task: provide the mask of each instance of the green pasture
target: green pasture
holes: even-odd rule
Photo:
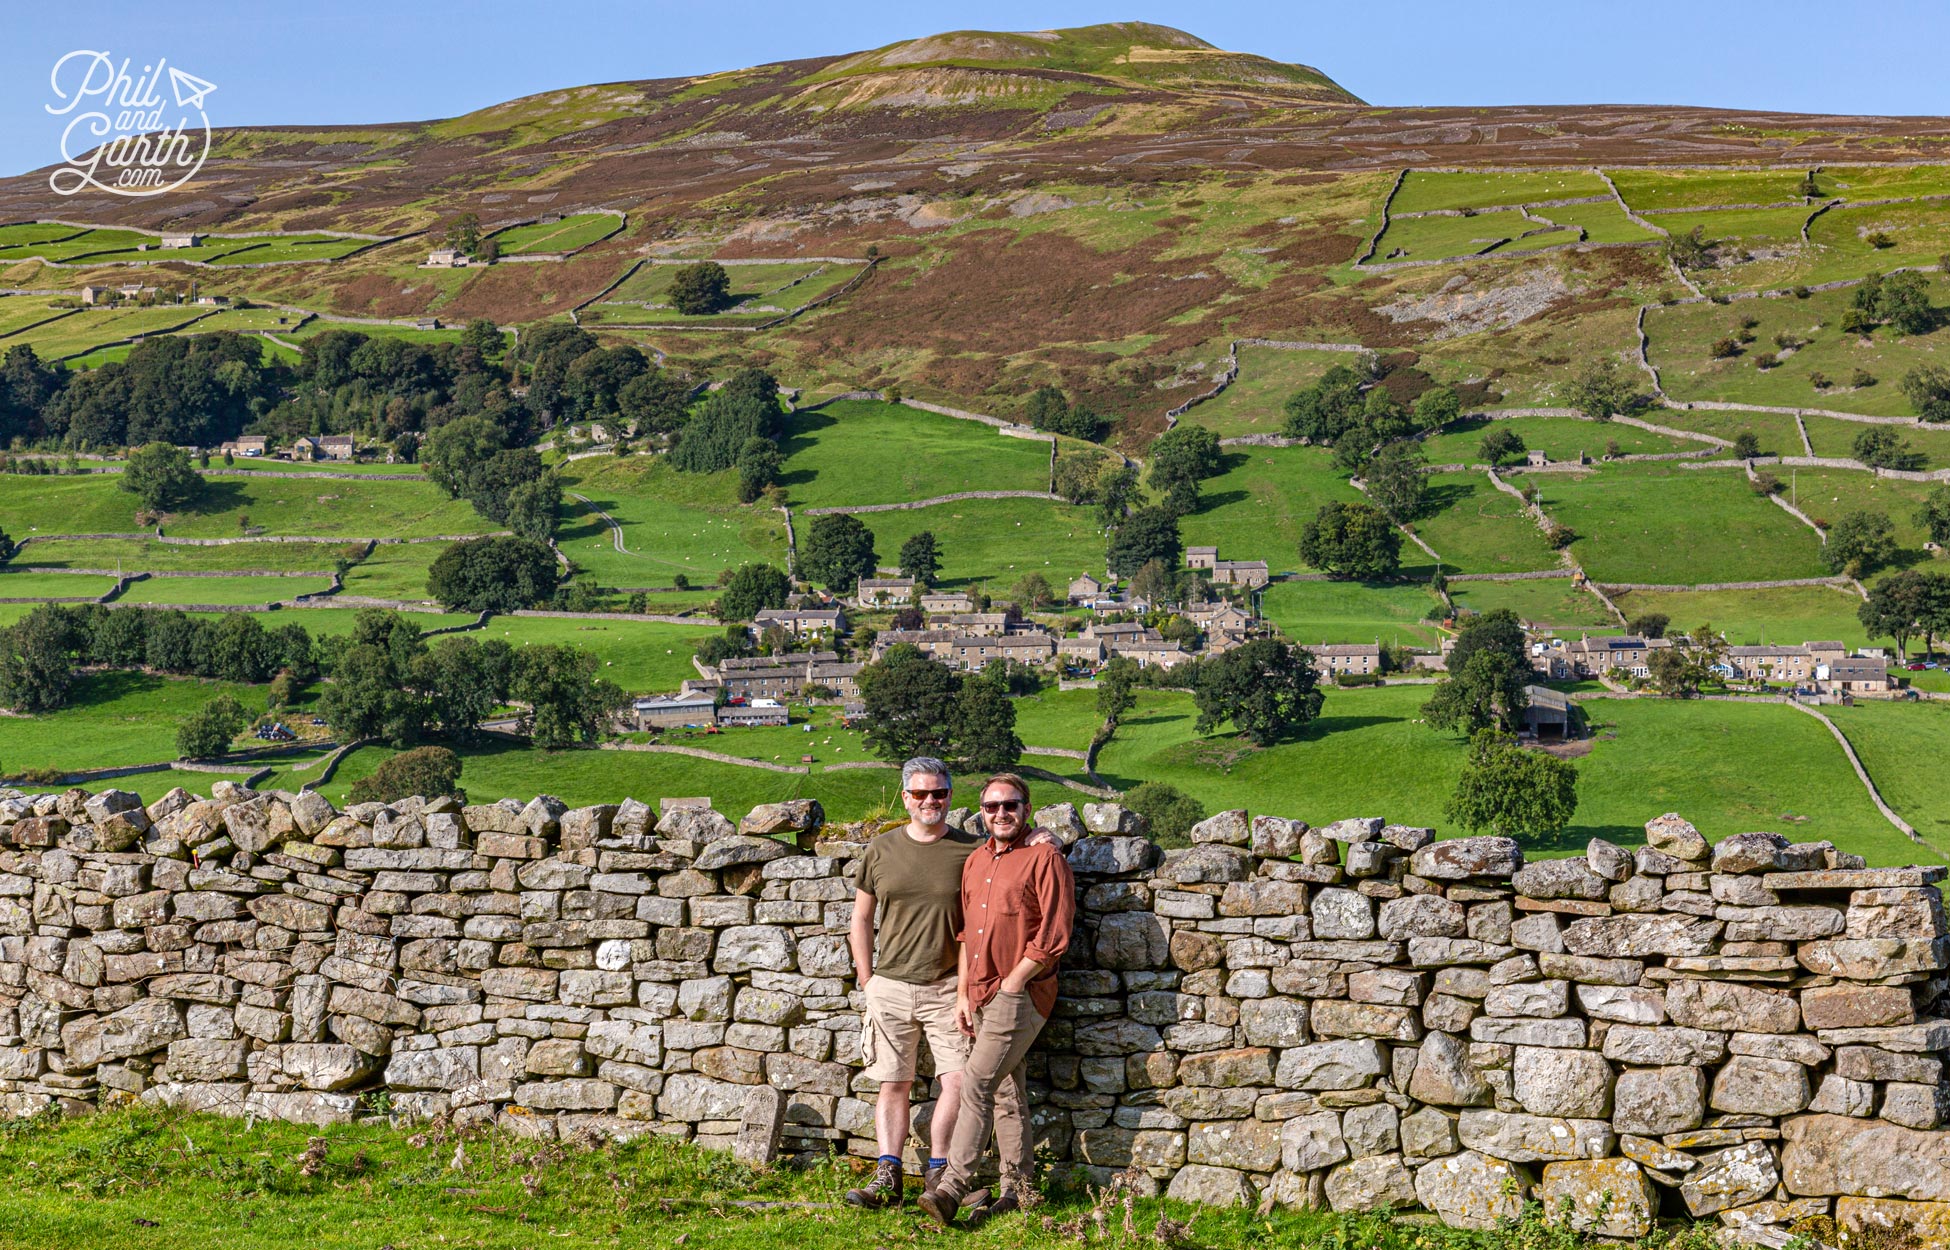
[[[1504,419],[1462,418],[1422,441],[1430,464],[1483,463],[1480,446],[1486,434],[1506,430],[1521,438],[1526,449],[1543,451],[1554,461],[1570,461],[1582,454],[1596,460],[1606,454],[1607,443],[1616,442],[1622,454],[1656,454],[1703,449],[1707,444],[1670,437],[1613,422],[1601,423],[1566,417],[1521,417]]]
[[[1266,559],[1274,572],[1298,568],[1297,546],[1303,528],[1325,502],[1357,502],[1364,498],[1333,465],[1329,451],[1312,447],[1252,447],[1226,448],[1223,473],[1202,483],[1199,510],[1180,519],[1181,534],[1186,545],[1216,545],[1225,559]]]
[[[1772,246],[1802,247],[1801,228],[1812,209],[1804,207],[1765,209],[1729,209],[1662,213],[1651,220],[1675,236],[1689,234],[1696,226],[1701,229],[1703,239],[1709,243],[1735,242],[1745,247]]]
[[[1668,616],[1670,633],[1691,632],[1709,624],[1732,645],[1756,645],[1767,642],[1796,644],[1819,640],[1839,640],[1854,649],[1870,643],[1856,613],[1862,601],[1851,592],[1820,585],[1731,591],[1625,592],[1613,597],[1628,619],[1657,612]]]
[[[1842,730],[1886,802],[1927,840],[1928,847],[1911,845],[1913,862],[1940,862],[1950,847],[1950,801],[1939,782],[1939,771],[1926,763],[1950,758],[1950,708],[1938,702],[1900,702],[1861,700],[1852,707],[1826,707],[1822,709]]]
[[[1771,580],[1829,575],[1819,558],[1819,540],[1810,529],[1753,491],[1739,470],[1686,470],[1669,463],[1609,465],[1590,473],[1521,475],[1512,481],[1521,488],[1532,481],[1541,488],[1544,512],[1576,533],[1573,550],[1589,575],[1601,583],[1631,582],[1669,584]]]
[[[563,553],[607,586],[667,586],[680,572],[699,585],[713,581],[722,570],[760,561],[783,568],[786,561],[784,516],[764,505],[737,504],[735,472],[709,475],[686,474],[673,469],[663,456],[592,457],[567,464],[557,471],[565,490],[584,495],[621,525],[627,552],[615,551],[611,528],[579,501],[566,498],[555,536]]]
[[[1546,229],[1533,226],[1539,232],[1515,238],[1497,250],[1499,255],[1537,250],[1545,248],[1577,244],[1580,240],[1576,231],[1569,228]]]
[[[1569,829],[1551,838],[1521,840],[1535,853],[1579,852],[1594,835],[1628,845],[1643,843],[1643,822],[1665,811],[1680,811],[1713,840],[1755,829],[1774,829],[1798,840],[1828,839],[1881,865],[1930,859],[1880,818],[1827,729],[1793,708],[1771,704],[1600,699],[1581,704],[1597,735],[1589,754],[1577,759],[1579,808]],[[1259,750],[1228,733],[1202,739],[1194,733],[1195,709],[1186,693],[1146,691],[1099,757],[1099,773],[1121,789],[1146,780],[1167,781],[1200,799],[1210,810],[1237,807],[1324,824],[1353,814],[1384,816],[1391,821],[1434,826],[1442,837],[1462,835],[1442,814],[1466,753],[1464,740],[1418,722],[1427,686],[1328,691],[1322,715],[1294,741]]]
[[[1874,415],[1915,415],[1898,384],[1902,376],[1922,364],[1950,364],[1950,330],[1906,337],[1886,325],[1869,336],[1843,334],[1838,327],[1854,293],[1853,287],[1812,293],[1806,300],[1791,297],[1670,306],[1651,310],[1646,319],[1649,353],[1667,392],[1676,400],[1715,400],[1788,407],[1815,407]],[[1720,360],[1713,355],[1715,343],[1738,336],[1746,319],[1756,319],[1753,342],[1742,347],[1741,354]],[[1782,333],[1805,341],[1771,369],[1760,369],[1753,358],[1763,353],[1780,353],[1774,338]],[[1928,277],[1934,304],[1950,304],[1950,282],[1938,274]],[[1850,384],[1856,370],[1866,370],[1876,381],[1860,388]],[[1812,375],[1823,374],[1830,385],[1817,389]],[[1664,424],[1677,414],[1666,413],[1651,418]]]
[[[904,502],[964,491],[1005,490],[1049,491],[1050,485],[1050,444],[1004,436],[991,426],[877,401],[852,399],[790,414],[781,448],[786,457],[781,482],[795,508]]]
[[[1878,477],[1860,470],[1799,468],[1776,470],[1784,483],[1783,495],[1818,523],[1832,524],[1853,511],[1881,512],[1893,521],[1897,542],[1909,553],[1903,558],[1912,561],[1928,558],[1921,549],[1929,535],[1915,522],[1915,515],[1923,499],[1937,484]]]
[[[1553,170],[1517,173],[1454,173],[1411,170],[1390,202],[1391,214],[1445,209],[1484,208],[1528,204],[1549,200],[1611,195],[1601,178],[1584,170]]]
[[[10,338],[28,327],[53,319],[81,315],[80,310],[55,308],[47,296],[0,296],[0,339]],[[3,345],[10,348],[12,343]]]
[[[1180,420],[1214,430],[1223,438],[1257,433],[1278,434],[1284,422],[1284,404],[1294,393],[1317,382],[1323,374],[1337,365],[1360,370],[1366,358],[1362,353],[1280,349],[1242,344],[1238,349],[1239,374],[1223,393],[1191,408]]]
[[[1291,581],[1271,584],[1262,595],[1261,613],[1291,641],[1305,645],[1324,643],[1396,643],[1429,647],[1436,645],[1440,630],[1425,619],[1438,602],[1423,585],[1412,583],[1370,583],[1347,581]]]
[[[1875,428],[1863,423],[1815,416],[1803,416],[1802,421],[1808,433],[1808,442],[1816,457],[1856,457],[1855,441],[1866,429]],[[1894,427],[1894,431],[1912,452],[1923,456],[1923,469],[1936,470],[1950,467],[1950,427],[1917,424]]]
[[[1943,201],[1836,207],[1819,216],[1809,228],[1809,241],[1821,245],[1828,254],[1814,281],[1859,276],[1871,270],[1885,272],[1894,267],[1906,265],[1934,265],[1950,245],[1950,205]],[[1878,233],[1888,235],[1889,246],[1877,247],[1869,240]]]
[[[107,593],[115,584],[114,578],[74,574],[13,572],[0,572],[0,598],[98,598]]]
[[[1743,204],[1773,204],[1800,199],[1800,183],[1805,170],[1790,169],[1743,171],[1642,169],[1618,169],[1608,171],[1625,202],[1638,212],[1706,208]],[[1668,215],[1656,219],[1660,225],[1671,229]]]
[[[1416,533],[1439,554],[1444,572],[1519,572],[1556,568],[1562,563],[1521,501],[1491,484],[1485,472],[1435,473],[1428,477],[1428,509],[1413,522]],[[1401,558],[1404,568],[1427,569],[1429,557],[1420,549],[1404,540]]]
[[[908,510],[855,514],[874,534],[876,554],[881,565],[894,566],[905,539],[924,530],[934,533],[942,563],[940,581],[951,589],[982,581],[999,594],[1031,572],[1041,573],[1057,588],[1083,573],[1100,573],[1104,565],[1106,540],[1094,510],[1062,503],[1022,499],[983,500],[971,499]],[[815,519],[798,517],[794,520],[802,544]]]
[[[168,516],[166,533],[188,537],[243,537],[239,517],[248,517],[251,527],[268,535],[429,537],[434,535],[480,533],[491,527],[464,501],[450,500],[429,482],[407,479],[396,482],[208,476],[199,498]],[[134,530],[135,497],[119,488],[119,474],[43,476],[0,475],[0,527],[16,539],[33,534],[83,534]]]
[[[685,315],[669,306],[670,287],[682,265],[647,264],[640,267],[601,302],[579,312],[580,319],[597,324],[642,322],[706,324],[727,318],[763,319],[805,304],[836,289],[858,274],[861,266],[807,261],[785,261],[774,264],[725,265],[730,287],[728,308],[717,314]],[[758,312],[759,307],[776,308],[779,312]],[[751,311],[740,311],[740,305],[752,304]]]
[[[159,236],[118,228],[94,228],[79,230],[63,227],[64,233],[50,237],[26,237],[0,246],[0,264],[31,258],[60,263],[74,263],[84,257],[93,260],[96,254],[113,255],[128,250],[131,259],[140,256],[149,259],[159,259],[133,251],[139,244],[156,244]],[[26,231],[39,231],[41,226],[20,227]]]
[[[1818,188],[1824,196],[1843,196],[1853,201],[1911,196],[1938,196],[1950,194],[1950,166],[1873,165],[1869,166],[1825,166],[1817,177]]]
[[[164,576],[133,581],[117,599],[118,603],[170,606],[197,604],[246,605],[293,599],[301,595],[321,593],[329,588],[329,579],[278,577],[174,577]]]
[[[1711,435],[1731,442],[1744,432],[1753,432],[1759,440],[1762,454],[1792,456],[1804,454],[1800,436],[1792,414],[1698,409],[1658,409],[1647,413],[1645,419],[1662,426]],[[1721,454],[1709,458],[1725,458],[1731,454],[1730,449],[1722,449]]]
[[[267,629],[295,623],[303,626],[315,638],[338,634],[351,634],[360,609],[349,607],[318,607],[290,608],[286,607],[261,618]],[[423,630],[473,624],[478,614],[446,613],[434,611],[408,611],[397,613],[401,618]]]
[[[1581,227],[1585,232],[1584,243],[1603,244],[1657,241],[1661,237],[1633,222],[1613,199],[1608,198],[1600,202],[1550,206],[1531,209],[1533,214],[1570,227]]]
[[[1016,714],[1016,733],[1026,745],[1085,750],[1103,719],[1097,709],[1097,690],[1091,689],[1060,691],[1051,685],[1035,695],[1018,697],[1012,701]],[[1064,761],[1059,757],[1035,757],[1032,761],[1056,771]]]
[[[57,539],[36,540],[13,557],[13,564],[49,567],[119,569],[126,571],[320,571],[328,575],[336,558],[357,558],[364,550],[364,544],[254,542],[225,544],[216,546],[187,545],[135,539]],[[7,479],[0,479],[1,492]]]
[[[511,227],[492,234],[501,255],[548,254],[573,252],[598,241],[617,230],[622,223],[618,217],[608,214],[590,213],[567,215],[552,223],[539,222]]]
[[[172,678],[118,670],[79,675],[74,686],[70,707],[40,715],[0,717],[0,772],[12,776],[34,768],[90,769],[176,759],[175,733],[184,718],[221,694],[231,694],[251,713],[264,708],[264,693],[261,687],[185,678]]]
[[[464,323],[449,323],[443,319],[441,329],[426,330],[410,325],[357,323],[314,317],[296,330],[279,336],[301,344],[306,340],[331,331],[349,331],[372,337],[396,338],[403,341],[428,345],[459,342],[465,328]],[[511,332],[503,331],[504,345],[510,345],[515,341]]]
[[[1574,588],[1569,578],[1495,582],[1451,582],[1448,588],[1451,599],[1458,608],[1480,613],[1503,609],[1514,611],[1524,621],[1563,628],[1613,628],[1617,623],[1594,593]]]
[[[341,594],[404,600],[424,600],[428,598],[428,575],[431,564],[447,549],[444,543],[403,543],[399,544],[376,544],[370,554],[347,571]]]
[[[212,311],[192,305],[86,309],[71,316],[18,332],[4,341],[8,348],[21,343],[30,344],[44,362],[80,355],[106,344],[142,335],[156,334],[192,325]]]
[[[500,639],[515,647],[566,644],[589,650],[597,656],[604,676],[632,694],[675,692],[683,682],[700,676],[691,661],[697,647],[710,637],[723,636],[723,627],[706,620],[693,624],[563,618],[497,616],[481,629],[459,635],[479,640]]]
[[[1536,225],[1513,210],[1495,210],[1466,216],[1443,216],[1391,219],[1376,248],[1371,263],[1380,264],[1392,261],[1449,259],[1472,256],[1503,240],[1513,239]]]

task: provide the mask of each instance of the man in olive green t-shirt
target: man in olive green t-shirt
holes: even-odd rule
[[[907,1136],[920,1039],[925,1034],[941,1086],[930,1123],[930,1157],[923,1177],[930,1183],[943,1167],[960,1101],[961,1068],[970,1042],[955,1020],[957,974],[956,935],[962,866],[983,840],[946,825],[952,783],[945,763],[921,756],[903,766],[903,798],[910,822],[875,838],[860,859],[849,942],[865,1006],[862,1041],[865,1075],[879,1082],[876,1117],[879,1159],[872,1182],[845,1195],[853,1205],[876,1207],[900,1204],[905,1193],[901,1154]]]

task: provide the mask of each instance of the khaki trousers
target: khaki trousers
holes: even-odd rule
[[[1034,1149],[1023,1070],[1028,1051],[1046,1023],[1026,992],[1015,994],[1001,992],[976,1012],[975,1036],[963,1069],[960,1110],[940,1190],[956,1202],[969,1192],[975,1168],[993,1130],[1004,1178],[1017,1177],[1026,1185],[1034,1176]]]

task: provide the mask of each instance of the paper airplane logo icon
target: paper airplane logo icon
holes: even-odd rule
[[[214,84],[171,66],[169,72],[178,107],[202,109],[206,95],[217,89]]]

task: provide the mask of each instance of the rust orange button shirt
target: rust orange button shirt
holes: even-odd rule
[[[1057,966],[1071,939],[1076,907],[1074,876],[1060,849],[1050,845],[1011,845],[1003,849],[991,838],[969,856],[963,870],[961,894],[962,929],[958,936],[969,952],[970,1003],[978,1009],[996,995],[1002,981],[1026,955],[1044,965],[1044,970],[1027,986],[1036,1011],[1047,1019],[1052,1014],[1057,997]]]

